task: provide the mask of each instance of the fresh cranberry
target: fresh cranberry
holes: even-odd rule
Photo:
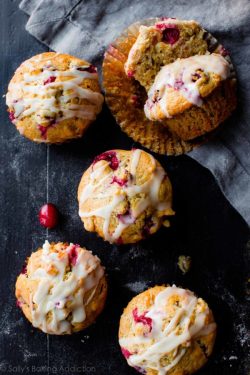
[[[135,218],[132,215],[130,211],[128,211],[124,214],[117,214],[117,218],[124,224],[133,224],[135,222]]]
[[[55,76],[51,76],[46,80],[44,81],[44,85],[46,85],[52,83],[56,80],[56,77]]]
[[[77,68],[77,70],[82,71],[86,71],[90,73],[97,73],[97,68],[93,65],[91,65],[87,67],[81,67]]]
[[[42,206],[39,212],[39,220],[41,225],[45,227],[50,229],[56,226],[58,222],[58,211],[56,207],[51,203],[49,203]]]
[[[22,303],[21,302],[21,301],[17,299],[16,302],[16,306],[20,308],[21,308]]]
[[[15,115],[13,111],[9,112],[9,117],[10,121],[14,121],[15,119]]]
[[[125,348],[121,347],[121,349],[123,356],[127,359],[133,354],[130,352]]]
[[[118,158],[117,157],[116,152],[112,151],[107,151],[97,156],[94,160],[93,164],[94,164],[101,160],[105,160],[105,161],[109,162],[110,168],[114,170],[116,170],[118,168],[119,164]]]
[[[69,263],[73,266],[75,266],[77,261],[78,255],[78,248],[81,246],[77,245],[73,245],[70,249],[68,253]]]
[[[140,315],[138,315],[138,310],[136,307],[132,312],[134,320],[137,323],[141,323],[149,327],[149,332],[151,332],[152,328],[152,319],[148,317],[145,316],[147,312],[147,311]]]
[[[111,184],[116,183],[120,186],[122,187],[126,185],[128,181],[128,179],[126,178],[118,178],[117,176],[113,176],[111,183]]]

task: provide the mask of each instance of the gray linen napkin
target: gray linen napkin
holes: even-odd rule
[[[250,226],[250,81],[248,64],[250,60],[250,0],[178,0],[65,0],[22,0],[19,7],[30,16],[26,26],[28,32],[55,51],[68,53],[88,59],[95,63],[100,62],[104,51],[107,45],[118,36],[120,32],[130,24],[141,19],[159,16],[166,16],[187,19],[196,19],[208,30],[223,43],[229,51],[237,71],[239,82],[239,106],[238,110],[215,139],[188,154],[212,172],[225,196]]]

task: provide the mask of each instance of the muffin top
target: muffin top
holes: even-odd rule
[[[172,186],[166,173],[159,163],[149,154],[139,149],[132,149],[131,151],[119,150],[108,151],[96,157],[93,163],[83,175],[78,190],[79,210],[79,214],[84,224],[86,230],[97,232],[100,236],[111,243],[115,242],[119,244],[137,242],[147,235],[155,232],[161,225],[168,215],[173,215],[173,211],[171,207],[172,201]]]
[[[204,98],[217,88],[221,82],[229,77],[230,73],[230,68],[229,64],[224,57],[218,54],[208,54],[204,55],[197,55],[182,59],[177,59],[174,63],[163,66],[156,76],[155,80],[148,93],[148,97],[144,109],[146,116],[151,120],[162,120],[165,118],[170,118],[180,113],[194,105],[199,106],[203,104],[202,98]]]
[[[148,90],[152,85],[156,75],[162,66],[173,62],[178,58],[185,58],[197,54],[203,54],[207,52],[207,43],[204,37],[204,31],[200,25],[194,20],[180,20],[172,18],[163,18],[151,26],[146,26],[142,25],[139,30],[139,34],[128,55],[128,57],[124,67],[128,77],[133,77],[140,82],[140,84]]]
[[[201,367],[206,361],[212,350],[215,338],[216,328],[212,314],[207,305],[201,298],[197,298],[193,292],[174,286],[157,286],[146,291],[133,298],[124,311],[120,321],[119,336],[119,342],[123,354],[127,360],[128,364],[139,371],[148,375],[165,374],[191,374]]]
[[[37,55],[22,63],[15,73],[9,84],[8,91],[6,97],[6,103],[9,108],[9,115],[11,120],[22,134],[35,141],[40,142],[47,142],[54,143],[81,136],[86,127],[94,120],[101,109],[103,101],[103,97],[99,89],[97,70],[94,66],[85,61],[69,55],[50,52]]]
[[[60,335],[60,334],[71,333],[74,329],[74,325],[84,322],[87,317],[88,306],[95,297],[95,291],[102,278],[104,277],[104,269],[101,265],[99,259],[90,252],[78,245],[62,243],[50,243],[46,241],[42,248],[33,253],[28,260],[27,265],[17,279],[16,288],[16,295],[18,303],[28,319],[32,322],[33,326],[40,328],[43,332]]]

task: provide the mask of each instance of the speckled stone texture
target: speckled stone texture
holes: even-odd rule
[[[76,196],[77,187],[83,172],[89,165],[96,154],[115,147],[128,149],[136,145],[119,129],[106,107],[99,119],[88,131],[85,137],[81,140],[60,146],[37,145],[21,137],[10,122],[6,113],[4,99],[1,99],[1,115],[0,139],[1,166],[0,191],[1,212],[0,221],[1,232],[0,273],[1,296],[0,345],[0,374],[16,373],[21,374],[74,374],[123,375],[136,374],[134,370],[128,367],[120,352],[117,337],[119,318],[123,308],[134,295],[150,286],[167,282],[172,283],[191,289],[206,300],[214,312],[218,327],[218,336],[213,355],[206,366],[198,373],[202,375],[247,375],[247,315],[246,304],[247,260],[249,231],[243,220],[226,201],[210,173],[188,157],[156,157],[168,171],[174,188],[174,204],[177,214],[170,229],[163,229],[156,235],[146,241],[134,246],[117,247],[105,243],[94,234],[85,232],[77,212],[78,208]],[[110,285],[107,306],[95,325],[83,332],[69,337],[49,337],[32,328],[15,305],[14,284],[25,257],[43,243],[47,236],[46,230],[39,225],[37,217],[39,208],[47,201],[47,193],[49,201],[57,205],[62,215],[61,225],[48,233],[49,240],[72,241],[92,249],[102,260],[107,269]],[[23,60],[46,49],[23,30],[27,18],[18,8],[18,1],[4,0],[1,4],[0,20],[1,96],[6,92],[8,82],[14,71]],[[193,261],[191,270],[184,277],[176,265],[180,254],[190,255]]]

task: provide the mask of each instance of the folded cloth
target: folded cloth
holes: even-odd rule
[[[250,221],[250,99],[250,80],[248,76],[250,56],[250,0],[206,0],[196,0],[182,1],[170,0],[166,1],[158,0],[57,0],[22,0],[19,7],[30,16],[26,26],[28,32],[55,51],[67,53],[90,60],[94,63],[100,63],[105,49],[109,43],[118,36],[120,32],[130,24],[138,20],[151,17],[165,16],[197,20],[218,39],[229,51],[236,68],[239,82],[239,104],[238,109],[215,139],[189,153],[190,156],[212,172],[225,196],[249,225]]]

